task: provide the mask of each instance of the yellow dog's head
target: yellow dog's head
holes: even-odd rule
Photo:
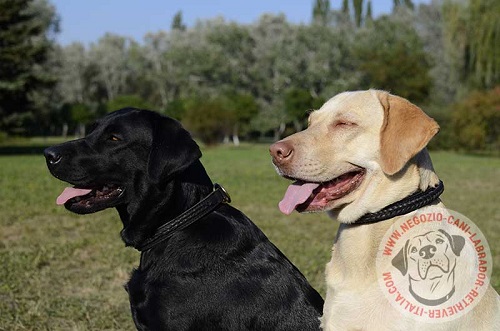
[[[424,189],[438,182],[427,154],[421,153],[429,141],[439,131],[439,126],[419,108],[406,100],[383,91],[369,90],[342,93],[329,100],[319,109],[310,114],[308,128],[273,144],[270,149],[274,164],[279,174],[295,181],[289,188],[280,205],[281,212],[288,214],[295,210],[302,212],[327,211],[342,222],[351,223],[365,213],[377,211],[389,204],[396,201],[420,188]],[[407,166],[418,158],[418,165],[415,169]]]

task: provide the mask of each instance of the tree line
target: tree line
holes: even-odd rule
[[[490,149],[500,147],[500,90],[499,86],[500,3],[493,0],[470,0],[463,2],[436,0],[415,7],[411,0],[395,0],[392,13],[373,18],[371,1],[344,0],[340,10],[331,10],[329,0],[316,0],[311,3],[311,23],[294,25],[283,15],[264,14],[253,24],[231,23],[222,17],[198,21],[192,28],[183,24],[181,12],[174,14],[169,31],[149,32],[140,42],[128,37],[108,33],[89,46],[77,42],[63,47],[54,41],[60,26],[57,12],[48,0],[0,0],[0,130],[5,135],[83,135],[88,124],[109,111],[128,106],[153,109],[180,120],[200,139],[209,144],[232,140],[236,145],[240,139],[276,138],[304,128],[308,111],[317,108],[330,97],[342,91],[372,88],[383,89],[406,98],[422,107],[440,122],[442,130],[438,148]]]

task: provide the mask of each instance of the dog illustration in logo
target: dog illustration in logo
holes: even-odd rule
[[[408,240],[392,261],[392,265],[398,269],[404,277],[408,273],[409,281],[409,291],[414,298],[421,303],[430,306],[435,306],[445,302],[454,294],[455,288],[455,270],[457,259],[465,244],[465,239],[461,236],[449,234],[445,231],[441,229],[436,231],[431,231]]]

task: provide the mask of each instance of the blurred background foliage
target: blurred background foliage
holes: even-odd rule
[[[311,2],[311,21],[307,24],[291,24],[285,16],[264,14],[254,23],[244,25],[218,18],[198,22],[194,27],[186,27],[180,11],[173,16],[170,31],[149,32],[141,41],[109,33],[89,45],[77,43],[61,46],[54,41],[59,29],[59,18],[54,6],[47,0],[0,0],[0,140],[23,136],[84,135],[86,126],[96,118],[110,111],[128,106],[153,109],[182,121],[199,139],[209,144],[247,140],[275,139],[305,128],[308,110],[319,108],[324,101],[341,91],[372,88],[383,89],[409,99],[438,120],[442,128],[440,136],[430,147],[444,149],[499,151],[500,81],[500,2],[495,0],[436,0],[416,6],[409,0],[394,0],[393,13],[372,18],[372,7],[377,3],[367,0],[343,0],[341,10],[331,10],[329,0],[316,0]]]

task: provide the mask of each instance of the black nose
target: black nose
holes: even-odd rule
[[[60,162],[62,158],[61,154],[57,152],[58,151],[52,148],[48,148],[44,150],[44,154],[47,161],[50,165],[54,165],[59,163]]]
[[[419,255],[424,259],[428,259],[432,258],[435,254],[436,250],[436,247],[433,245],[426,245],[419,250]]]

